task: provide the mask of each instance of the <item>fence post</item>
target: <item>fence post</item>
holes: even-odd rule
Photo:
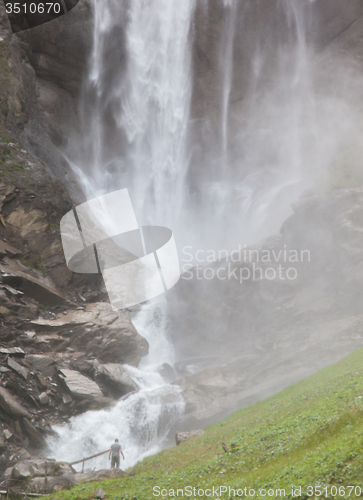
[[[47,459],[46,457],[45,464],[45,488],[46,490],[48,486],[47,473]]]

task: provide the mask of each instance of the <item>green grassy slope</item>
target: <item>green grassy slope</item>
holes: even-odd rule
[[[286,498],[292,498],[292,487],[302,487],[300,498],[308,498],[311,491],[308,486],[315,487],[330,498],[354,498],[360,495],[360,489],[350,490],[348,486],[359,486],[363,489],[363,349],[359,349],[351,355],[339,362],[263,401],[235,413],[225,420],[208,428],[204,434],[173,448],[165,450],[137,464],[127,478],[82,484],[69,491],[58,492],[50,497],[62,499],[92,498],[96,489],[101,486],[107,493],[107,499],[137,499],[168,498],[173,495],[169,490],[190,486],[204,490],[188,496],[189,490],[184,490],[184,497],[193,498],[219,498],[237,498],[242,492],[205,491],[209,488],[223,486],[243,489],[243,496],[252,497],[244,488],[253,488],[256,493],[254,498],[281,498],[278,492],[258,492],[260,488],[272,489],[285,488]],[[167,489],[157,497],[160,490],[153,491],[154,486]],[[222,441],[227,446],[228,452],[223,452]]]

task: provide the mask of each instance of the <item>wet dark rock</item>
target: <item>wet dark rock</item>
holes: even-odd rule
[[[96,382],[88,378],[76,371],[67,369],[62,369],[59,371],[59,375],[68,389],[72,396],[79,399],[93,399],[102,398],[103,396],[102,392]]]
[[[10,200],[14,196],[15,188],[14,184],[3,182],[3,180],[0,184],[0,212],[4,204]],[[4,250],[5,252],[4,256],[7,255],[7,249],[9,249],[11,257],[19,253],[16,249],[12,247],[3,241],[0,244],[0,255]],[[11,155],[12,151],[11,147],[7,144],[2,143],[2,146],[0,143],[0,154]]]
[[[34,369],[45,377],[52,376],[56,373],[56,364],[53,358],[49,356],[40,354],[35,354],[33,355],[27,355],[26,358],[30,363],[33,368]],[[43,386],[45,385],[41,381]],[[46,382],[45,386],[46,388]]]
[[[26,418],[24,418],[23,421],[24,429],[30,441],[35,447],[40,448],[45,446],[46,445],[46,441],[44,437],[34,425]]]
[[[129,375],[126,371],[121,364],[114,363],[102,364],[104,365],[98,364],[96,370],[98,375],[96,380],[100,380],[107,386],[111,389],[111,393],[114,392],[116,397],[120,397],[126,393],[134,391],[138,388],[136,384]]]
[[[9,356],[7,360],[7,364],[9,368],[10,368],[20,375],[27,381],[29,380],[30,376],[29,370],[15,361],[12,357]]]
[[[5,257],[0,264],[1,281],[21,291],[29,297],[37,301],[41,304],[52,306],[62,304],[66,304],[71,305],[71,301],[57,288],[51,280],[38,270],[34,269],[29,269],[21,263]]]
[[[2,258],[7,256],[11,258],[19,256],[22,253],[14,247],[8,244],[1,240],[0,241],[0,257]]]
[[[114,311],[109,304],[103,303],[88,304],[84,309],[69,310],[66,316],[62,314],[51,320],[40,318],[31,322],[37,333],[49,333],[60,336],[69,340],[69,346],[78,351],[81,345],[83,351],[90,357],[98,359],[101,363],[118,362],[137,365],[142,357],[148,353],[148,342],[138,334],[128,315],[120,311]]]
[[[0,453],[1,453],[6,449],[7,445],[6,443],[7,441],[5,434],[3,430],[4,429],[0,429]]]
[[[176,378],[174,369],[173,368],[170,364],[166,363],[163,363],[158,369],[158,371],[163,378],[166,382],[172,382]]]
[[[14,356],[19,356],[24,357],[25,353],[23,349],[19,347],[11,347],[7,348],[4,347],[0,348],[0,354],[6,354]]]
[[[7,391],[4,387],[0,387],[0,407],[2,408],[9,414],[16,417],[26,417],[31,418],[28,412],[22,405],[18,403],[14,396]]]

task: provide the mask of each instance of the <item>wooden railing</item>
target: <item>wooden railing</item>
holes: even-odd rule
[[[85,461],[87,461],[91,459],[95,458],[104,454],[108,453],[110,451],[109,449],[107,450],[93,455],[71,463],[69,465],[73,466],[74,465],[82,463],[82,472],[84,472],[84,465]]]

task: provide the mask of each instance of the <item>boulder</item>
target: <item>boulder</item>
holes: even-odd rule
[[[98,488],[95,492],[94,494],[94,498],[98,499],[103,500],[103,497],[104,498],[106,494],[105,490],[101,489],[103,488]]]
[[[37,475],[41,476],[45,475],[46,471],[45,466],[45,461],[42,459],[36,459],[32,460],[26,460],[18,462],[13,468],[11,475],[11,479],[19,479],[17,480],[27,479]],[[50,468],[51,471],[51,465]]]
[[[39,395],[39,402],[43,405],[48,405],[49,403],[49,398],[46,392],[44,392]]]
[[[174,369],[173,368],[169,363],[164,363],[158,367],[158,372],[163,378],[166,382],[172,382],[176,378]]]
[[[13,469],[13,467],[9,467],[4,471],[3,475],[4,479],[5,477],[6,479],[11,477]]]
[[[6,348],[2,347],[1,349],[0,347],[0,353],[3,354],[13,355],[13,356],[17,355],[23,357],[24,357],[25,353],[23,349],[19,347],[12,347]]]
[[[138,334],[128,315],[120,311],[114,311],[109,303],[93,303],[85,305],[85,308],[70,310],[67,315],[60,314],[54,319],[39,318],[31,322],[37,333],[47,332],[69,338],[70,342],[70,347],[77,351],[81,350],[86,353],[88,358],[96,358],[102,363],[126,363],[137,367],[142,356],[146,356],[148,352],[148,343],[142,336]]]
[[[109,363],[101,365],[103,364],[97,366],[97,371],[99,375],[101,380],[107,384],[109,384],[119,392],[119,397],[129,392],[137,390],[137,386],[130,376],[126,371],[121,364],[113,363]]]
[[[87,480],[89,476],[87,473],[85,473],[80,472],[75,474],[74,473],[73,477],[76,484],[77,484],[83,481],[87,481]]]
[[[46,492],[54,490],[59,490],[70,487],[76,483],[75,472],[69,463],[59,463],[52,459],[32,459],[28,460],[23,460],[19,462],[8,471],[9,485],[20,486],[30,492]]]
[[[4,429],[4,432],[3,430],[6,440],[9,440],[13,435],[13,433],[8,429]]]
[[[75,398],[86,399],[103,398],[103,395],[97,383],[76,371],[67,369],[61,369],[59,374],[62,379],[70,392]]]
[[[2,275],[2,281],[6,284],[18,289],[29,297],[46,306],[53,306],[61,304],[71,304],[71,302],[65,294],[55,286],[53,282],[39,270],[23,265],[20,261],[16,261],[5,256],[4,261],[0,263],[0,272]]]
[[[10,368],[21,376],[27,381],[30,379],[30,374],[28,369],[18,363],[9,356],[7,360],[8,367]]]
[[[44,376],[54,376],[56,369],[56,364],[53,358],[49,356],[38,354],[32,355],[26,355],[26,360],[32,365],[33,369],[39,372]]]
[[[24,418],[23,421],[24,428],[27,435],[32,444],[37,447],[41,447],[46,445],[46,441],[43,435],[36,428],[27,418]]]
[[[27,480],[26,485],[27,489],[31,492],[44,493],[49,492],[54,490],[59,491],[63,489],[67,489],[76,484],[74,479],[73,474],[64,474],[66,475],[58,476],[34,477],[29,480]]]
[[[16,451],[16,459],[17,461],[24,460],[30,460],[32,457],[30,453],[24,448],[20,448],[20,449]]]
[[[22,253],[14,247],[5,242],[1,240],[0,241],[0,257],[2,258],[7,256],[12,257],[12,258],[20,255]],[[0,203],[1,205],[1,200]]]
[[[25,417],[30,418],[30,415],[26,409],[21,405],[17,401],[4,387],[0,387],[0,407],[8,413],[13,416],[20,417]]]
[[[187,432],[176,432],[175,438],[177,447],[180,443],[181,443],[192,438],[202,435],[204,432],[204,430],[202,429],[197,429],[199,430],[194,430]]]
[[[26,479],[32,477],[56,476],[60,476],[64,475],[73,474],[74,470],[68,463],[59,463],[54,459],[50,459],[36,458],[38,459],[23,460],[17,463],[13,468],[11,476],[14,479]]]

